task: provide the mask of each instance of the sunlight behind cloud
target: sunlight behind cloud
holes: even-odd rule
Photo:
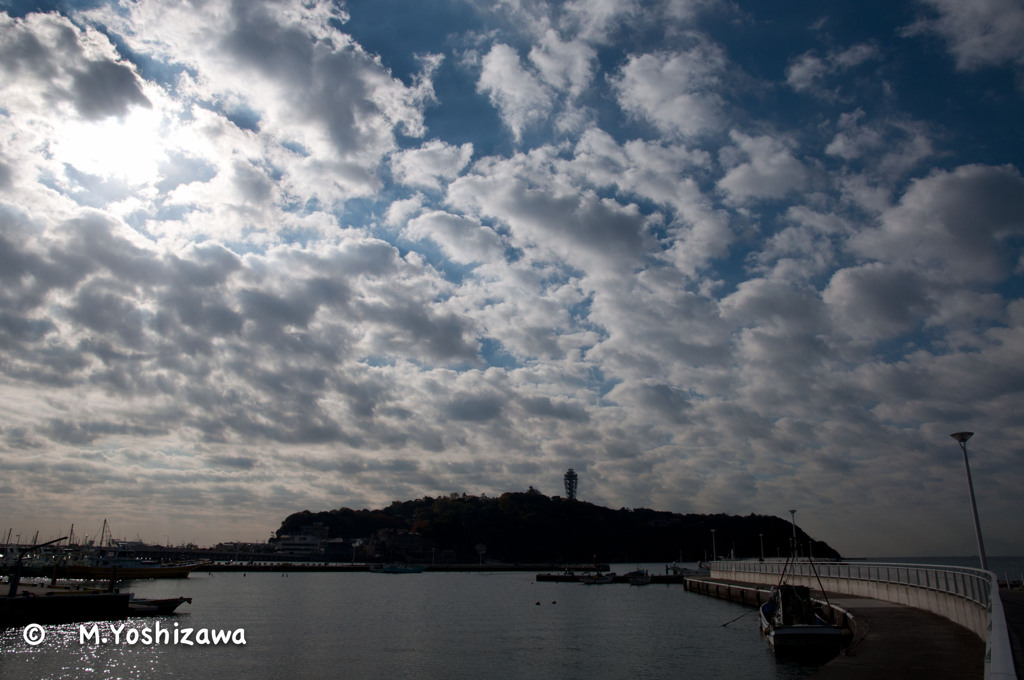
[[[69,165],[82,172],[107,178],[119,179],[130,185],[144,184],[156,179],[159,163],[166,158],[165,144],[166,128],[161,112],[152,108],[132,107],[125,117],[108,117],[98,121],[76,120],[68,121],[58,133],[52,149],[56,160]]]

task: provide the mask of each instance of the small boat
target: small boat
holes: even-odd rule
[[[647,570],[642,569],[639,569],[629,572],[625,575],[630,585],[647,585],[651,583],[651,576]]]
[[[400,574],[409,573],[422,573],[427,567],[419,565],[410,565],[394,563],[389,564],[379,564],[371,565],[369,571],[376,573]]]
[[[172,614],[182,603],[192,604],[192,597],[162,598],[163,599],[136,598],[133,594],[129,594],[128,609],[129,615],[135,616]]]
[[[605,574],[598,573],[586,575],[580,577],[580,582],[586,585],[610,584],[615,582],[616,575],[613,571]]]
[[[839,652],[844,641],[845,631],[827,619],[819,604],[812,599],[809,588],[782,583],[772,588],[769,598],[759,607],[759,616],[762,633],[777,654],[835,654]]]

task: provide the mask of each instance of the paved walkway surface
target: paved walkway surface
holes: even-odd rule
[[[931,680],[982,680],[984,673],[985,644],[979,637],[965,628],[937,615],[913,608],[872,599],[830,594],[829,601],[852,613],[857,624],[857,632],[847,651],[834,659],[812,676],[812,680],[844,680],[857,679],[886,680],[915,680],[919,678]]]
[[[1013,590],[1001,589],[1000,594],[1003,603],[1004,613],[1007,623],[1011,647],[1018,678],[1024,678],[1024,590],[1017,589]]]

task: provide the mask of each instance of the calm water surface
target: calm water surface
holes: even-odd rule
[[[282,574],[274,573],[193,573],[188,580],[128,582],[121,588],[146,597],[192,596],[193,605],[184,604],[177,615],[127,620],[127,628],[186,628],[220,630],[244,629],[246,645],[222,644],[216,646],[79,644],[79,624],[46,627],[47,639],[35,648],[24,642],[20,627],[0,632],[0,678],[15,680],[50,678],[126,678],[243,677],[253,680],[292,678],[507,678],[622,679],[711,678],[800,680],[815,668],[777,663],[759,635],[754,613],[725,626],[721,625],[754,610],[684,591],[681,585],[587,585],[564,583],[536,583],[534,573],[429,573],[396,575],[361,573]],[[110,623],[99,623],[101,633],[108,637]]]

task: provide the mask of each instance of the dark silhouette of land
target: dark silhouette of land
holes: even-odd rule
[[[443,552],[455,561],[474,562],[481,558],[481,547],[486,559],[510,563],[564,563],[613,562],[698,561],[712,558],[712,545],[719,556],[756,559],[762,555],[767,558],[789,555],[792,532],[791,521],[777,517],[751,514],[747,516],[683,514],[641,508],[616,510],[581,501],[543,495],[532,488],[526,492],[505,493],[496,498],[461,494],[393,502],[388,508],[355,510],[347,508],[318,512],[302,511],[286,517],[276,535],[281,536],[317,532],[326,539],[368,539],[379,536],[400,536],[404,554],[387,555],[392,559],[410,559]],[[813,540],[797,527],[798,553],[816,558],[841,558],[838,552],[822,541]]]

